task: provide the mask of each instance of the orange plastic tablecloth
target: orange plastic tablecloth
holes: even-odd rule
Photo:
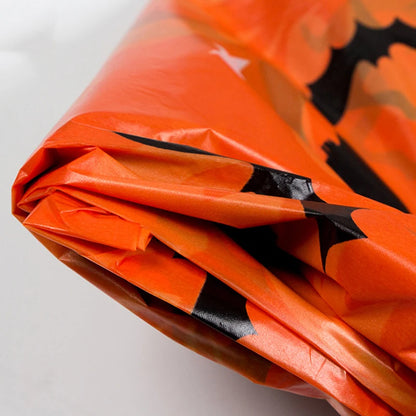
[[[162,332],[203,355],[232,368],[256,382],[308,396],[327,399],[341,415],[416,415],[416,138],[416,9],[411,1],[380,2],[373,0],[238,0],[153,0],[81,97],[57,125],[21,169],[13,187],[13,213],[56,257]]]

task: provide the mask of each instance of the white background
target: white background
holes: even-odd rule
[[[255,385],[238,375],[189,351],[163,336],[54,259],[10,214],[10,187],[19,168],[47,133],[87,85],[143,6],[143,1],[117,0],[48,0],[42,1],[0,0],[0,138],[1,232],[0,263],[1,269],[0,304],[0,415],[5,416],[129,416],[190,415],[243,416],[336,415],[324,401],[308,399]]]

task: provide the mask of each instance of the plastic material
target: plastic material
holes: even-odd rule
[[[416,415],[416,198],[413,192],[416,180],[416,78],[416,10],[410,1],[380,2],[368,0],[346,1],[232,0],[153,0],[87,90],[63,118],[19,172],[13,188],[13,213],[55,256],[146,321],[180,343],[247,376],[255,382],[328,401],[343,415]]]

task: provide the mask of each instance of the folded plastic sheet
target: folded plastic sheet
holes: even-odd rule
[[[193,350],[235,370],[258,383],[329,401],[341,415],[416,415],[416,227],[414,186],[416,181],[416,78],[416,10],[410,1],[380,2],[368,0],[347,1],[153,0],[92,83],[21,169],[13,187],[13,213],[56,257],[160,331]]]

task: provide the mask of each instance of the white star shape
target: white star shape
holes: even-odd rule
[[[228,67],[236,73],[240,78],[245,79],[241,71],[248,65],[250,61],[246,59],[231,55],[222,45],[216,44],[216,49],[211,50],[209,53],[214,55],[218,55]]]

